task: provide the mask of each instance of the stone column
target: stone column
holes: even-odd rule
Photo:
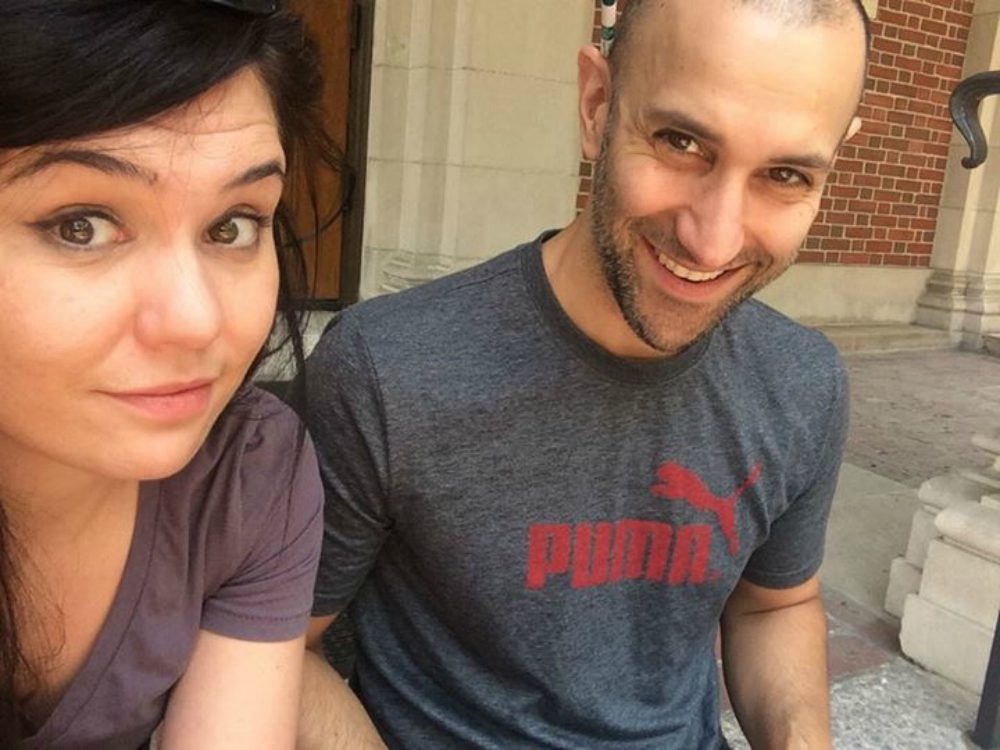
[[[983,347],[985,335],[1000,333],[1000,171],[995,164],[971,171],[962,167],[961,160],[968,155],[968,146],[956,130],[950,145],[947,170],[931,265],[933,273],[919,302],[916,319],[918,324],[950,330],[967,346],[977,349]],[[963,73],[963,77],[979,72],[1000,68],[1000,0],[976,0]],[[1000,121],[997,98],[991,97],[985,100],[981,109],[981,121],[993,155],[1000,151]]]
[[[991,433],[975,435],[972,443],[990,456],[991,466],[964,470],[925,481],[918,494],[924,505],[915,515],[905,556],[893,560],[885,607],[890,613],[901,617],[900,645],[905,655],[975,693],[982,691],[1000,600],[1000,429]]]
[[[543,227],[563,225],[573,218],[578,180],[579,148],[575,111],[575,62],[577,49],[589,40],[593,18],[592,4],[575,0],[376,0],[364,247],[361,298],[410,287],[497,253],[530,238]]]
[[[900,641],[903,652],[915,661],[976,693],[982,690],[1000,604],[1000,509],[981,503],[963,503],[941,511],[934,522],[941,537],[930,542],[918,593],[906,597],[901,625]]]

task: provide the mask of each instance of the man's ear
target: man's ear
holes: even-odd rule
[[[578,79],[581,146],[585,159],[596,160],[599,154],[606,124],[608,120],[611,95],[611,75],[609,66],[607,61],[595,46],[587,45],[581,49],[578,55]]]
[[[851,139],[861,130],[863,122],[860,117],[855,116],[851,122],[843,140],[845,142]]]

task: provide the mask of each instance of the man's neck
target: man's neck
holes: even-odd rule
[[[615,356],[625,359],[664,359],[664,354],[649,346],[636,335],[628,324],[605,279],[599,256],[590,228],[589,210],[584,210],[575,221],[544,244],[542,256],[544,270],[557,301],[570,320],[591,340]]]

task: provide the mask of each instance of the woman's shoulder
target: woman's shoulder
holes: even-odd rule
[[[201,474],[208,472],[215,473],[222,465],[229,469],[243,468],[250,461],[249,468],[256,467],[256,471],[271,470],[293,463],[297,452],[307,438],[298,415],[276,396],[256,386],[248,385],[240,389],[215,423],[202,446],[185,469],[186,473]]]
[[[320,493],[313,445],[297,414],[277,397],[255,386],[246,386],[239,391],[216,422],[204,443],[184,469],[167,482],[176,498],[178,492],[188,496],[194,504],[189,508],[200,518],[214,518],[228,527],[258,527],[269,516],[285,512],[302,500],[301,493],[293,491],[305,484],[310,493]]]
[[[320,522],[323,494],[312,444],[296,413],[276,397],[256,387],[244,387],[216,422],[203,447],[180,473],[166,481],[163,488],[170,497],[161,509],[171,518],[164,532],[184,538],[176,540],[197,568],[204,569],[206,593],[217,591],[233,578],[243,577],[242,568],[255,560],[268,559],[295,542],[297,537]]]

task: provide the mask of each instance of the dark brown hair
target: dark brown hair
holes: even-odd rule
[[[342,155],[324,131],[320,108],[322,85],[317,53],[299,17],[285,11],[258,17],[196,0],[4,0],[0,17],[0,160],[7,151],[91,135],[142,122],[187,103],[243,69],[254,67],[264,83],[274,106],[291,174],[308,166],[342,170]],[[15,747],[26,731],[14,681],[30,683],[31,668],[24,655],[18,627],[26,615],[27,594],[20,585],[16,541],[0,500],[0,748]],[[297,364],[303,357],[299,310],[305,277],[303,255],[286,205],[281,204],[277,212],[274,229],[279,263],[279,288],[276,324],[280,331],[254,360],[254,368],[276,350],[288,344]],[[323,222],[314,201],[313,216],[316,230]]]

